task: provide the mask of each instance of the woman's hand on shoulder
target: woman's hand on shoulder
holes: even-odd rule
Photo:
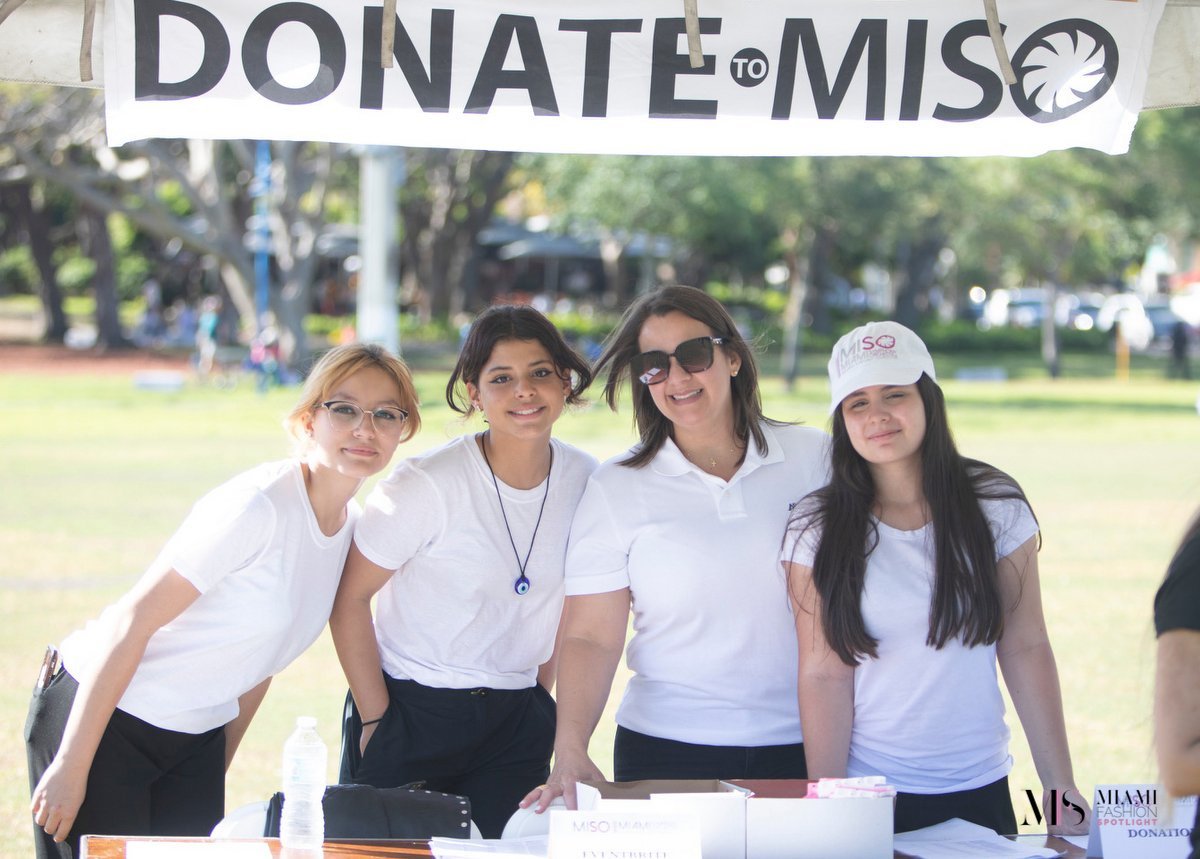
[[[1063,788],[1047,789],[1043,791],[1042,806],[1048,834],[1053,836],[1076,835],[1088,835],[1092,812],[1089,804],[1075,785]],[[1051,823],[1052,819],[1058,823]]]
[[[577,808],[576,781],[602,781],[607,780],[586,754],[580,757],[565,757],[556,753],[555,763],[546,784],[540,786],[531,791],[519,804],[522,808],[533,807],[534,811],[539,814],[545,812],[557,797],[562,796],[566,807],[573,810]]]
[[[34,821],[58,842],[64,841],[69,835],[86,794],[88,770],[75,767],[63,762],[62,757],[56,757],[44,773],[33,793],[30,806]]]

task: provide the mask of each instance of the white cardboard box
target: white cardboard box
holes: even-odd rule
[[[893,858],[894,802],[889,798],[806,799],[808,780],[736,780],[732,783],[753,792],[747,802],[746,817],[747,859],[889,859]]]
[[[892,803],[886,799],[864,798],[836,799],[803,799],[752,797],[746,803],[746,859],[880,859],[893,859],[893,820]]]
[[[700,829],[703,859],[880,859],[891,859],[893,855],[893,803],[887,799],[803,799],[807,782],[800,780],[722,782],[713,780],[658,780],[622,783],[592,782],[579,784],[580,809],[627,811],[631,803],[649,801],[659,806],[660,811],[694,813]]]
[[[732,784],[715,780],[647,780],[621,783],[601,782],[582,782],[577,785],[578,806],[582,810],[611,811],[633,810],[647,802],[655,806],[655,811],[689,814],[695,817],[700,836],[703,859],[746,859],[745,803],[749,792]]]

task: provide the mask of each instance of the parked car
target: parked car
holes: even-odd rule
[[[1056,310],[1056,322],[1059,326],[1087,332],[1096,328],[1099,315],[1105,299],[1105,295],[1098,293],[1067,293],[1061,295]]]
[[[1174,327],[1179,322],[1185,321],[1173,309],[1169,302],[1154,302],[1145,304],[1144,310],[1152,326],[1154,341],[1169,344]]]
[[[1044,316],[1045,291],[1038,288],[1008,289],[1001,288],[993,290],[985,302],[981,319],[981,328],[1008,326],[1026,328],[1039,327]]]
[[[1108,297],[1097,319],[1097,327],[1108,332],[1119,323],[1123,335],[1131,350],[1140,352],[1149,350],[1169,352],[1173,329],[1177,323],[1189,324],[1173,310],[1169,301],[1156,299],[1145,303],[1136,295],[1129,293],[1121,293]]]

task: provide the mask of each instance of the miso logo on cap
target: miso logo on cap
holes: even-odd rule
[[[896,359],[900,356],[896,352],[897,341],[895,336],[890,334],[880,334],[876,335],[864,335],[856,341],[851,341],[842,348],[837,350],[834,356],[839,374],[843,373],[855,366],[870,360],[884,358]]]

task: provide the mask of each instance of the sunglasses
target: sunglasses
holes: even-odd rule
[[[670,371],[670,360],[673,356],[683,370],[690,374],[706,371],[712,366],[714,359],[714,344],[724,344],[724,339],[720,337],[702,336],[679,343],[674,352],[669,354],[660,350],[648,351],[634,356],[630,363],[632,375],[645,385],[659,384],[667,379]]]

